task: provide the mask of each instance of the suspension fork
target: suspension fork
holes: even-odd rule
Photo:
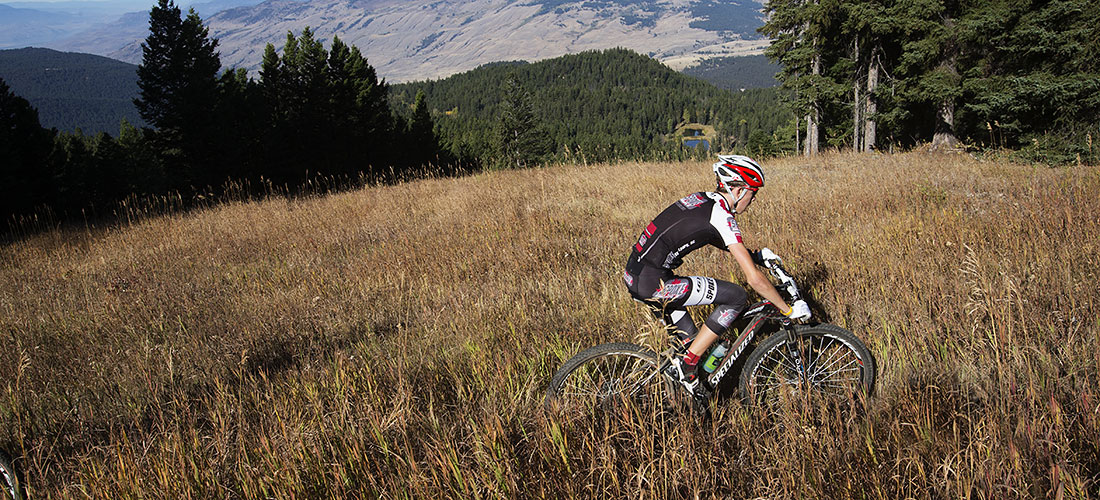
[[[797,334],[794,324],[790,320],[782,322],[782,326],[786,334],[786,344],[787,354],[793,362],[796,369],[799,380],[805,384],[809,382],[809,375],[802,357]]]

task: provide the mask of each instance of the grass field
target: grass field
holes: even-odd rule
[[[791,415],[768,419],[733,402],[716,407],[713,422],[670,421],[634,414],[551,419],[541,409],[541,394],[558,365],[585,346],[612,341],[638,341],[660,347],[656,328],[620,284],[621,265],[643,225],[672,200],[713,185],[708,163],[565,166],[425,180],[307,199],[232,203],[189,214],[151,218],[120,228],[53,231],[0,247],[0,446],[19,459],[34,498],[1052,498],[1100,498],[1100,221],[1100,172],[1094,167],[1045,168],[912,153],[888,156],[831,155],[768,162],[768,186],[740,221],[749,246],[775,249],[818,304],[816,317],[847,327],[868,343],[880,366],[874,405],[864,418],[815,425]],[[693,254],[681,272],[739,280],[726,255],[706,248]]]

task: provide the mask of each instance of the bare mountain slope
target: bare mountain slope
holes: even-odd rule
[[[751,0],[738,2],[711,0],[602,0],[577,2],[557,0],[422,0],[400,1],[374,0],[323,0],[315,1],[269,0],[260,4],[221,11],[206,20],[213,36],[219,39],[223,65],[257,69],[267,42],[281,48],[289,31],[297,34],[309,26],[318,38],[329,42],[334,35],[359,48],[386,79],[394,82],[443,77],[498,60],[538,60],[586,50],[622,47],[649,54],[673,67],[683,67],[703,57],[757,53],[767,44],[754,33],[754,28],[762,23],[759,4]],[[140,38],[118,41],[113,50],[106,50],[100,42],[95,52],[129,62],[141,62]],[[86,34],[83,47],[97,35]]]

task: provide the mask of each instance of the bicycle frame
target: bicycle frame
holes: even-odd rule
[[[728,352],[713,372],[706,376],[704,385],[708,391],[713,391],[744,352],[764,323],[771,322],[778,322],[787,334],[789,353],[796,364],[799,373],[805,376],[800,355],[794,345],[795,333],[793,322],[781,313],[775,305],[768,301],[761,301],[754,304],[738,315],[734,322],[746,317],[750,318],[748,324],[731,344]],[[793,278],[775,260],[765,264],[770,273],[779,280],[793,301],[801,299],[801,294]],[[658,373],[663,373],[673,356],[685,354],[687,346],[678,341],[674,334],[670,334],[670,348],[664,351]],[[715,342],[732,339],[725,337],[720,337]]]
[[[793,325],[791,321],[781,314],[777,308],[770,302],[765,301],[755,303],[739,315],[735,322],[739,319],[749,317],[749,321],[746,326],[736,338],[720,337],[716,342],[723,340],[732,340],[729,350],[719,365],[715,370],[704,379],[708,390],[713,390],[722,381],[734,364],[741,356],[764,324],[770,322],[778,322],[788,333],[793,338]],[[662,373],[675,356],[684,354],[687,350],[687,346],[677,341],[675,335],[670,335],[671,347],[662,352],[662,361],[657,372]]]

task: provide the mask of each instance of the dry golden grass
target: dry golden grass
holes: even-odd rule
[[[18,457],[36,498],[562,498],[1094,498],[1100,496],[1100,293],[1096,284],[1100,261],[1100,173],[1092,167],[1048,168],[979,162],[960,156],[833,154],[813,160],[787,159],[768,163],[769,186],[741,221],[749,246],[775,249],[818,304],[817,316],[851,329],[869,344],[880,365],[876,400],[866,418],[811,426],[794,415],[768,420],[731,402],[717,407],[714,422],[668,422],[646,415],[598,415],[583,420],[548,418],[541,410],[542,390],[561,362],[587,345],[640,338],[654,343],[653,325],[620,285],[620,265],[647,219],[685,193],[711,187],[709,168],[704,163],[568,166],[419,181],[310,199],[233,203],[195,213],[149,219],[123,228],[51,232],[0,248],[0,444]],[[702,250],[681,271],[725,277],[734,270],[721,252]]]

